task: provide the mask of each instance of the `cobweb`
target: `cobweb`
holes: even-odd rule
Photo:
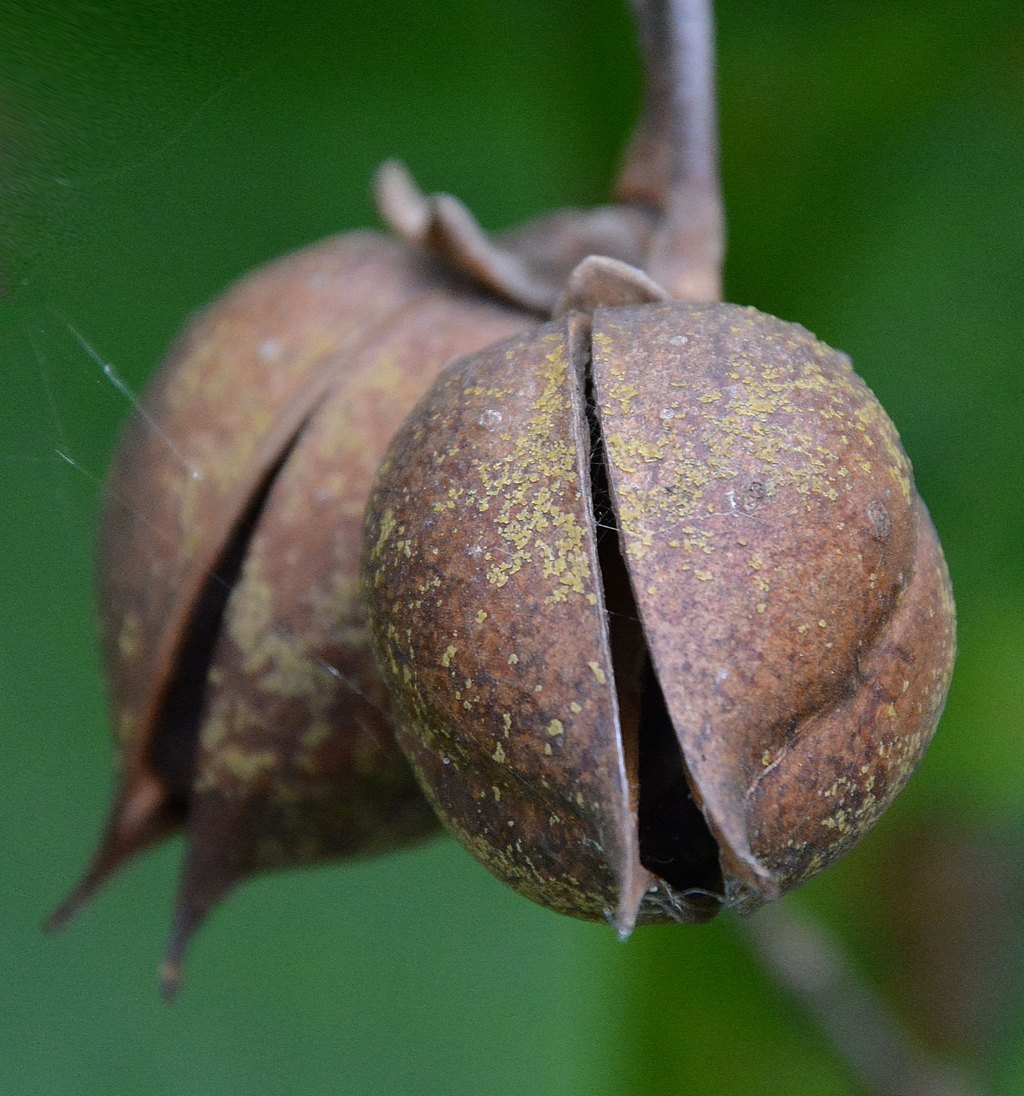
[[[268,8],[259,21],[240,5],[149,4],[4,4],[4,39],[0,47],[0,353],[5,367],[0,449],[9,617],[20,611],[24,630],[36,604],[19,596],[43,562],[57,568],[36,573],[52,591],[48,611],[60,615],[63,595],[76,605],[75,629],[90,626],[81,615],[89,600],[92,550],[101,485],[118,430],[185,319],[247,270],[295,247],[366,219],[366,169],[355,158],[339,165],[338,123],[325,120],[323,92],[327,71],[312,79],[295,65],[300,22]],[[345,97],[347,81],[334,72],[334,96]],[[295,164],[303,165],[292,186],[285,177]]]
[[[117,429],[159,356],[158,342],[167,338],[168,310],[153,306],[160,298],[186,295],[186,278],[171,280],[167,259],[175,250],[173,224],[183,213],[184,181],[174,173],[185,149],[198,149],[206,129],[234,94],[244,94],[257,70],[230,73],[198,65],[173,9],[144,13],[75,4],[37,10],[15,4],[5,15],[5,44],[0,49],[0,324],[8,395],[0,450],[6,495],[27,502],[38,518],[51,514],[50,530],[77,561],[86,588],[98,490]],[[218,42],[206,42],[212,55]]]
[[[352,134],[362,114],[350,110],[372,84],[365,71],[373,55],[352,31],[349,58],[338,27],[309,26],[284,5],[266,7],[257,21],[243,5],[27,3],[5,3],[0,41],[0,360],[4,365],[0,407],[0,648],[4,652],[0,704],[0,759],[32,785],[31,812],[5,797],[5,832],[20,836],[4,875],[37,920],[60,898],[87,857],[111,792],[110,727],[98,659],[93,586],[94,546],[105,474],[120,429],[187,317],[250,269],[287,251],[372,220],[366,182],[384,150]]]

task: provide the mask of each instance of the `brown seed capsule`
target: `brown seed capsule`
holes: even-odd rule
[[[101,847],[80,886],[53,918],[62,923],[118,865],[176,828],[187,828],[187,851],[164,983],[173,990],[187,938],[228,888],[254,871],[393,847],[431,830],[434,820],[394,739],[389,699],[398,699],[400,745],[441,818],[502,878],[537,901],[580,917],[609,917],[624,934],[639,920],[706,920],[724,904],[749,909],[822,868],[858,839],[905,782],[937,722],[952,662],[952,608],[942,556],[892,426],[845,360],[799,328],[735,306],[681,304],[718,296],[723,238],[716,164],[707,3],[637,3],[650,91],[612,207],[553,213],[491,240],[454,197],[422,195],[400,165],[386,165],[378,180],[378,204],[403,244],[364,233],[330,240],[247,277],[190,327],[127,426],[107,489],[99,558],[104,654],[119,734],[121,781]],[[365,519],[364,572],[383,683],[374,671],[355,561],[372,474],[388,440],[449,359],[458,356],[395,438]]]
[[[536,323],[535,310],[549,311],[574,264],[596,248],[626,258],[640,253],[652,226],[651,214],[628,206],[551,214],[491,241],[454,198],[423,196],[400,164],[391,163],[377,177],[377,198],[383,214],[405,243],[364,232],[338,237],[276,261],[243,279],[192,323],[143,397],[120,442],[105,490],[99,554],[100,611],[103,653],[117,729],[120,778],[103,839],[81,883],[50,919],[54,928],[66,922],[105,879],[125,861],[175,830],[186,829],[187,849],[163,980],[173,992],[187,941],[217,901],[236,883],[258,871],[393,848],[435,830],[437,823],[395,741],[389,699],[374,666],[359,589],[359,554],[364,505],[375,468],[392,434],[447,362]]]
[[[188,848],[164,978],[172,988],[187,939],[225,890],[254,871],[389,848],[431,832],[437,825],[394,741],[387,698],[373,667],[358,590],[359,538],[365,497],[380,454],[406,412],[448,359],[521,329],[531,318],[479,295],[418,250],[368,233],[335,238],[270,264],[241,281],[192,323],[151,385],[122,437],[105,491],[99,554],[100,609],[104,658],[117,730],[120,782],[103,841],[83,881],[53,918],[62,924],[112,871],[143,848],[184,826]]]
[[[930,738],[944,701],[953,659],[953,609],[944,561],[894,428],[846,359],[795,325],[734,305],[667,302],[573,312],[450,366],[399,432],[381,466],[367,511],[364,578],[380,668],[402,712],[399,737],[427,794],[447,825],[490,870],[527,896],[558,911],[612,922],[626,934],[638,920],[703,921],[723,905],[748,910],[806,879],[852,847],[902,788]]]

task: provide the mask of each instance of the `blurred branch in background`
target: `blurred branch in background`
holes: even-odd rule
[[[874,979],[862,972],[865,956],[849,954],[843,938],[797,899],[769,908],[737,923],[770,977],[802,1006],[871,1093],[880,1096],[972,1096],[985,1090],[976,1071],[991,1074],[994,1048],[1002,1044],[1013,1021],[1013,1004],[1023,988],[1020,970],[1024,875],[1014,849],[1020,843],[1011,833],[973,832],[963,822],[934,810],[892,832],[882,848],[873,845],[851,863],[846,886],[844,929],[855,923],[869,941]]]
[[[862,979],[846,957],[840,942],[819,922],[803,914],[793,905],[779,904],[758,912],[741,925],[770,977],[798,1001],[872,1096],[981,1096],[981,1087],[955,1066],[931,1059],[918,1045],[883,999]]]

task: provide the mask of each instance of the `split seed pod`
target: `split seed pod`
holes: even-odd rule
[[[368,233],[335,238],[271,264],[242,280],[192,323],[151,385],[121,439],[104,494],[98,565],[103,652],[117,731],[120,779],[106,833],[84,880],[53,918],[60,925],[123,861],[177,829],[186,829],[187,849],[165,977],[172,989],[184,944],[209,910],[232,885],[255,871],[392,848],[432,831],[437,825],[393,739],[388,701],[374,670],[358,594],[358,549],[364,499],[381,451],[407,410],[450,358],[521,329],[530,318],[474,292],[415,249]]]
[[[836,860],[864,834],[906,782],[933,732],[945,698],[953,656],[953,610],[944,559],[893,425],[845,359],[799,327],[737,305],[649,301],[647,278],[622,271],[616,294],[613,263],[590,262],[576,275],[564,316],[451,365],[399,431],[378,474],[367,512],[364,575],[379,664],[402,714],[399,737],[429,798],[451,831],[497,876],[544,906],[588,919],[610,919],[624,935],[640,920],[704,920],[724,905],[749,911]],[[645,304],[622,305],[631,283]]]
[[[255,872],[394,848],[436,830],[437,822],[394,739],[389,699],[374,666],[359,591],[358,569],[364,504],[375,468],[393,431],[447,362],[531,325],[576,262],[595,247],[633,256],[651,225],[650,215],[627,208],[550,215],[492,243],[455,199],[423,197],[399,164],[388,164],[377,179],[381,209],[405,242],[363,232],[331,239],[267,265],[241,281],[191,323],[147,391],[120,442],[104,492],[98,571],[102,647],[117,732],[119,782],[104,835],[83,880],[50,920],[54,928],[66,922],[112,872],[140,851],[182,828],[187,849],[163,977],[173,992],[186,942],[231,886]],[[502,295],[487,291],[489,280],[502,282]]]
[[[400,167],[388,164],[377,181],[380,209],[403,243],[363,233],[327,241],[249,275],[190,326],[127,425],[106,490],[99,561],[103,651],[118,732],[120,782],[103,840],[83,881],[52,919],[62,924],[121,863],[180,827],[188,844],[164,979],[173,990],[187,939],[229,887],[258,870],[392,848],[430,832],[435,822],[408,765],[445,823],[498,875],[540,903],[587,918],[609,917],[625,933],[640,919],[704,920],[725,904],[747,909],[808,877],[851,845],[903,785],[938,719],[952,658],[952,610],[942,556],[891,424],[843,359],[798,328],[731,305],[684,305],[719,295],[722,215],[716,180],[708,4],[636,0],[649,92],[612,207],[554,213],[492,240],[452,196],[424,197]],[[374,668],[356,560],[371,477],[390,437],[449,360],[458,356],[395,438],[365,517],[364,576],[383,681]],[[680,93],[679,58],[691,61],[687,94]]]

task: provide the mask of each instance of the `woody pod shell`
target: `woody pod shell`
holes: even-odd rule
[[[625,205],[553,212],[491,239],[460,203],[449,195],[423,196],[400,163],[387,163],[374,182],[382,215],[401,240],[363,231],[334,237],[270,263],[246,276],[191,322],[142,397],[120,440],[104,490],[98,569],[102,653],[116,731],[118,783],[101,842],[82,880],[51,918],[50,927],[64,925],[113,871],[177,829],[186,831],[186,853],[163,975],[165,991],[175,991],[187,942],[217,902],[237,883],[259,871],[393,849],[435,831],[438,824],[395,740],[390,698],[374,664],[359,586],[360,533],[373,472],[398,425],[449,361],[527,328],[548,312],[579,260],[596,250],[634,261],[642,255],[654,222],[651,213]]]
[[[954,655],[953,607],[943,555],[893,425],[846,359],[799,327],[737,305],[668,302],[574,311],[449,366],[398,432],[381,466],[368,504],[364,546],[364,580],[379,666],[400,712],[398,736],[427,795],[447,826],[493,873],[536,902],[575,916],[610,920],[625,934],[639,921],[701,921],[725,905],[747,911],[812,876],[854,845],[903,787],[931,737],[944,702]]]
[[[389,701],[374,667],[358,590],[359,539],[365,498],[380,455],[403,417],[448,360],[524,328],[532,317],[480,294],[417,248],[370,232],[332,238],[268,264],[245,277],[192,321],[142,397],[119,442],[103,495],[98,577],[102,650],[116,732],[118,783],[104,835],[87,873],[50,922],[59,927],[125,861],[178,829],[186,832],[186,852],[164,978],[173,991],[185,943],[216,902],[237,882],[258,871],[389,849],[432,832],[437,824],[394,740]]]

